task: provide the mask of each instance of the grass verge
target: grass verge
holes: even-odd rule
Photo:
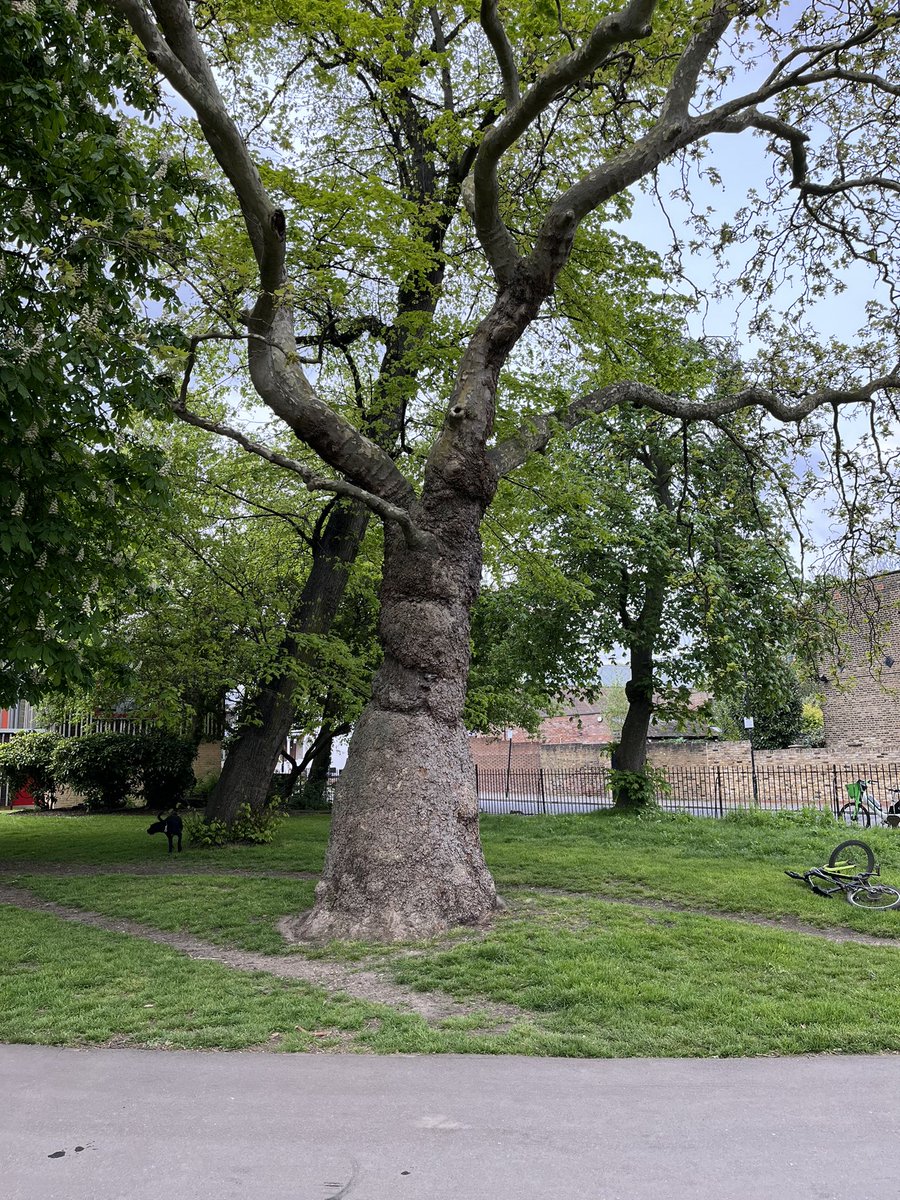
[[[523,1020],[509,1031],[487,1034],[477,1017],[453,1018],[438,1030],[411,1016],[323,994],[301,984],[194,962],[152,943],[64,924],[48,916],[6,908],[0,932],[0,1037],[7,1040],[195,1047],[487,1052],[586,1056],[771,1054],[900,1051],[900,1030],[894,1017],[897,951],[822,940],[708,917],[637,909],[589,896],[643,897],[857,929],[889,936],[900,935],[900,913],[860,913],[838,900],[824,901],[783,875],[783,868],[820,864],[848,831],[837,825],[752,816],[719,822],[657,815],[640,821],[610,815],[530,819],[488,818],[483,824],[486,854],[501,888],[513,886],[510,912],[487,934],[462,933],[416,946],[328,948],[319,955],[367,960],[398,982],[425,991],[440,989],[474,1005],[483,997],[524,1008]],[[312,881],[208,874],[143,876],[101,873],[103,865],[162,859],[144,832],[146,816],[12,819],[0,815],[0,859],[21,864],[18,881],[45,898],[247,950],[286,952],[274,923],[312,903]],[[323,817],[289,820],[272,846],[184,853],[179,866],[238,867],[248,871],[310,869],[318,863],[328,829]],[[875,829],[864,836],[874,847],[888,883],[900,877],[900,835]],[[96,864],[99,874],[73,877],[31,874],[29,867],[68,861]],[[534,888],[560,888],[573,895],[549,895]]]
[[[399,982],[422,991],[443,990],[476,1006],[484,997],[522,1007],[524,1019],[506,1032],[485,1033],[478,1018],[450,1018],[439,1029],[377,1005],[325,995],[303,984],[193,961],[149,942],[65,924],[49,916],[6,908],[0,934],[0,1039],[58,1044],[103,1044],[193,1048],[508,1053],[588,1057],[711,1056],[900,1050],[900,1031],[894,1015],[897,961],[895,951],[818,942],[814,939],[702,917],[640,912],[615,903],[524,894],[490,934],[379,953],[379,968]]]

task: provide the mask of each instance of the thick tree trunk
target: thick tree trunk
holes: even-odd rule
[[[479,837],[475,775],[462,715],[468,671],[470,611],[480,584],[481,548],[478,531],[484,504],[446,491],[416,520],[434,538],[427,548],[411,549],[394,528],[387,529],[380,628],[385,658],[373,684],[373,697],[354,729],[347,766],[338,782],[329,847],[314,909],[292,923],[295,937],[314,939],[404,940],[432,936],[454,925],[486,923],[499,906],[494,884],[485,864]]]
[[[207,818],[232,823],[241,805],[261,808],[268,796],[278,758],[294,719],[295,673],[290,668],[263,685],[248,704],[248,720],[229,749],[220,779],[210,797],[206,812]],[[295,640],[296,634],[326,633],[332,624],[344,593],[351,566],[362,542],[369,519],[368,510],[358,504],[343,502],[332,509],[313,548],[312,566],[291,623],[294,635],[287,636],[282,649],[286,658],[295,658],[302,653]]]

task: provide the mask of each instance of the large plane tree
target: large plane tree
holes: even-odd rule
[[[173,390],[181,416],[228,436],[318,489],[359,502],[384,522],[385,547],[379,631],[384,655],[369,703],[357,724],[335,807],[330,844],[314,908],[297,920],[298,937],[406,938],[490,920],[499,903],[479,843],[474,775],[461,717],[469,662],[470,615],[481,578],[480,526],[501,479],[590,414],[638,404],[688,421],[761,405],[776,420],[798,423],[822,406],[865,405],[900,385],[889,325],[862,367],[849,351],[801,364],[782,339],[753,383],[705,399],[662,391],[639,377],[598,377],[585,367],[583,394],[549,408],[528,405],[524,378],[543,379],[564,334],[568,353],[580,353],[576,298],[610,285],[617,248],[613,225],[627,212],[629,191],[672,158],[714,163],[718,137],[764,137],[775,167],[741,218],[720,231],[719,244],[750,237],[742,279],[749,291],[769,289],[786,261],[818,289],[847,261],[868,262],[894,280],[899,19],[887,6],[871,3],[628,3],[429,5],[409,0],[190,6],[183,0],[112,0],[111,7],[129,22],[148,59],[190,109],[238,204],[241,226],[232,232],[235,255],[253,252],[229,323],[220,313],[185,339],[192,360],[216,336],[244,343],[255,397],[297,435],[296,456],[279,453],[201,407],[187,382]],[[416,444],[407,455],[402,428],[393,442],[376,418],[364,429],[310,366],[298,303],[314,281],[308,239],[324,254],[347,208],[353,209],[358,250],[368,235],[372,295],[380,285],[379,244],[390,233],[417,230],[437,209],[456,239],[435,241],[430,264],[441,297],[456,315],[454,377],[441,390],[438,370],[403,399],[401,418],[418,416]],[[347,139],[342,170],[331,173],[331,225],[323,219],[314,152],[302,158],[289,122],[326,124],[339,98],[350,98],[331,137]],[[370,154],[408,143],[415,135],[418,157],[393,194]],[[434,172],[455,184],[425,201],[416,182]],[[385,423],[398,413],[396,394],[385,397]],[[252,114],[245,109],[247,87],[256,93]]]

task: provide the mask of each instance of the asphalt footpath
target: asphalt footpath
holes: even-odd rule
[[[710,1060],[574,1060],[455,1056],[292,1055],[273,1053],[214,1053],[0,1046],[0,1197],[4,1200],[409,1200],[761,1200],[813,1196],[818,1200],[889,1200],[900,1195],[897,1137],[900,1120],[900,1056]]]

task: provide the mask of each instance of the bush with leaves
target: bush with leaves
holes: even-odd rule
[[[52,763],[53,754],[61,739],[55,734],[43,730],[18,734],[7,743],[0,745],[0,777],[15,791],[27,787],[37,806],[43,808],[51,808],[55,800],[56,779]]]
[[[252,844],[267,844],[272,841],[283,819],[282,805],[274,802],[262,809],[252,809],[249,804],[240,805],[233,823],[216,820],[206,820],[199,814],[189,814],[185,819],[185,830],[191,843],[202,848],[221,846],[235,843]]]
[[[195,747],[191,741],[164,729],[160,729],[136,735],[136,776],[139,780],[147,807],[160,809],[173,806],[183,799],[187,791],[193,787],[195,782],[192,765],[195,754]]]
[[[657,807],[659,796],[671,790],[663,770],[646,766],[642,771],[620,770],[614,769],[610,771],[610,785],[615,801],[615,808],[620,811],[639,813]]]
[[[82,795],[89,810],[108,811],[124,807],[128,797],[139,789],[139,738],[129,734],[107,732],[66,739],[59,744],[52,756],[52,768],[58,781],[66,783]]]

